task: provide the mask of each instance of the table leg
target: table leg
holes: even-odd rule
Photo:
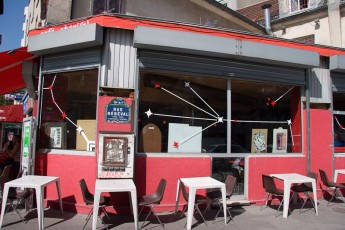
[[[178,179],[177,186],[176,198],[175,207],[175,214],[176,214],[178,209],[178,205],[180,194],[180,182]]]
[[[227,209],[226,190],[225,185],[221,187],[222,196],[223,204],[224,217],[225,225],[227,225]]]
[[[132,190],[134,191],[131,191],[131,198],[132,208],[134,219],[135,225],[135,229],[137,230],[138,228],[138,214],[137,199],[137,194],[136,190]]]
[[[0,223],[0,229],[2,226],[3,219],[6,209],[6,203],[8,195],[9,188],[5,183],[4,188],[2,200],[1,214]]]
[[[35,188],[36,192],[37,211],[38,219],[38,228],[39,230],[44,229],[44,225],[43,214],[44,210],[43,205],[43,194],[42,190],[45,188],[41,188]]]
[[[58,196],[60,207],[61,212],[63,215],[63,208],[61,194],[60,185],[60,181],[58,180],[57,179],[56,184]]]
[[[97,224],[97,219],[99,207],[100,195],[100,193],[96,192],[95,191],[94,198],[93,214],[92,229],[95,230],[96,230]]]
[[[196,190],[192,188],[189,188],[190,192],[189,190],[189,194],[187,217],[187,229],[191,229],[192,219],[194,210],[195,200]]]
[[[284,196],[283,217],[286,218],[288,217],[289,206],[290,194],[290,189],[291,183],[286,182],[285,180],[284,183]]]
[[[312,183],[313,192],[314,200],[316,214],[318,217],[318,210],[317,197],[316,182],[314,179]]]

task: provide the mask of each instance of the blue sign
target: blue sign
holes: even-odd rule
[[[115,123],[126,123],[130,122],[131,116],[131,108],[123,98],[114,98],[106,107],[105,116],[105,120],[106,122]]]

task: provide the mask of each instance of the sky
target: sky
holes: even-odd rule
[[[24,12],[24,8],[29,4],[29,0],[4,0],[4,14],[0,15],[0,33],[2,36],[2,42],[0,45],[0,52],[9,50],[20,47],[21,43],[21,39],[23,38],[23,33],[22,29],[25,19]]]

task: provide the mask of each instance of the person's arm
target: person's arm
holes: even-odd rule
[[[8,154],[8,158],[14,158],[14,157],[19,150],[20,146],[18,142],[17,141],[14,145],[12,150],[8,150],[7,152]]]
[[[2,149],[2,152],[6,152],[8,150],[9,142],[8,140],[4,145]]]

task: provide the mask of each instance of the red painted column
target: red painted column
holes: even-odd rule
[[[319,168],[323,170],[331,177],[332,175],[332,119],[332,115],[330,110],[318,109],[310,109],[310,171],[319,173]],[[319,190],[318,194],[321,194],[320,188],[319,184],[322,183],[319,176],[317,183],[317,187]]]

